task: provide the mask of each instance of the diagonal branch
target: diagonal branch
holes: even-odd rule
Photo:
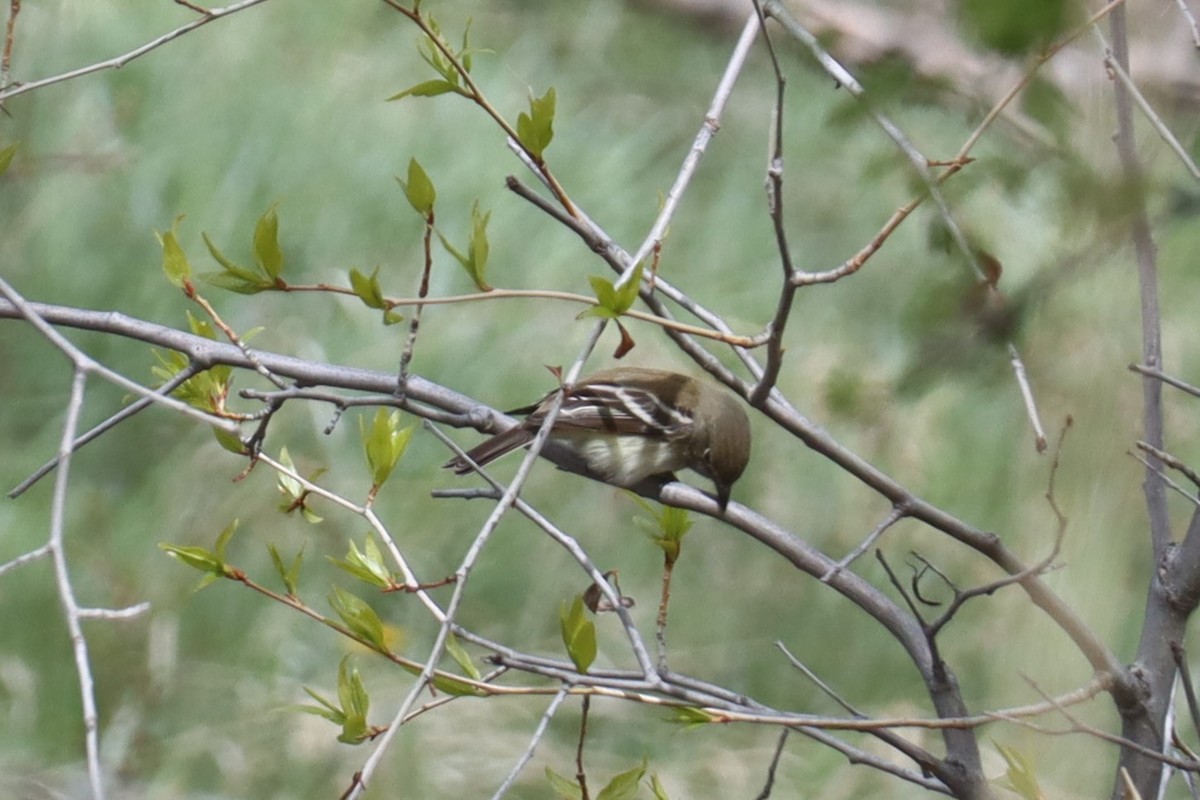
[[[157,38],[121,55],[56,75],[28,82],[19,82],[0,89],[0,104],[16,96],[50,85],[71,80],[108,69],[119,69],[134,60],[188,33],[210,23],[266,1],[264,0],[243,0],[222,8],[205,10],[203,15]]]

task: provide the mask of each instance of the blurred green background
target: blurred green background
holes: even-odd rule
[[[200,232],[244,262],[256,218],[277,202],[288,281],[345,283],[348,268],[375,269],[389,295],[414,295],[419,277],[421,227],[393,178],[417,157],[439,188],[438,223],[453,240],[465,241],[472,201],[491,211],[491,283],[587,292],[587,276],[606,271],[584,245],[502,187],[508,173],[533,184],[477,109],[460,98],[383,100],[430,75],[416,53],[417,31],[384,4],[266,3],[182,38],[127,66],[14,98],[0,122],[0,145],[20,141],[18,157],[0,183],[0,270],[28,299],[118,311],[179,327],[190,304],[163,279],[155,235],[182,213],[181,240],[198,269],[211,269]],[[308,685],[331,695],[345,645],[326,629],[231,584],[192,593],[198,575],[162,554],[156,543],[209,544],[234,517],[242,521],[229,558],[266,583],[274,583],[265,545],[306,553],[303,597],[323,610],[330,583],[363,590],[326,561],[366,533],[361,522],[317,502],[320,526],[279,514],[273,479],[264,467],[233,483],[244,466],[191,422],[159,411],[143,414],[81,452],[74,462],[67,522],[73,583],[83,604],[110,607],[150,600],[153,612],[134,621],[86,623],[101,715],[103,759],[113,797],[313,798],[337,796],[369,751],[337,744],[333,725],[293,710]],[[1002,261],[1014,335],[1051,434],[1073,415],[1056,488],[1070,525],[1059,568],[1046,578],[1124,658],[1132,657],[1148,571],[1140,465],[1128,455],[1140,427],[1138,303],[1111,147],[1111,99],[1104,91],[1068,96],[1039,83],[1041,103],[1023,108],[1042,137],[1002,122],[974,150],[978,160],[945,188],[973,242]],[[961,307],[969,276],[932,210],[921,208],[854,279],[801,292],[789,329],[782,387],[801,411],[921,495],[1000,537],[1032,561],[1047,553],[1056,525],[1045,500],[1050,456],[1037,454],[1000,337],[981,335]],[[559,114],[547,159],[576,202],[628,249],[640,242],[694,137],[731,49],[735,30],[615,0],[426,4],[455,41],[471,16],[476,79],[509,119],[554,85]],[[774,648],[778,639],[864,711],[883,716],[931,713],[905,655],[854,607],[732,529],[701,519],[691,533],[673,585],[671,666],[789,710],[838,713]],[[756,333],[771,316],[780,272],[762,192],[766,133],[774,90],[769,63],[757,47],[669,235],[660,271],[743,333]],[[789,82],[785,123],[788,232],[800,266],[833,268],[865,244],[915,187],[902,156],[797,46],[777,37]],[[0,796],[81,797],[83,737],[77,680],[48,561],[0,578]],[[506,409],[553,387],[543,364],[570,364],[590,327],[572,305],[512,300],[427,309],[412,368],[419,374]],[[588,738],[593,786],[646,758],[672,797],[752,797],[764,781],[777,733],[748,726],[686,731],[645,707],[597,701]],[[405,728],[394,743],[370,796],[489,797],[524,747],[546,700],[457,700]],[[974,710],[1036,702],[1024,675],[1052,694],[1084,684],[1088,665],[1022,594],[1010,590],[968,606],[941,641]],[[558,604],[587,584],[565,553],[515,515],[500,527],[471,582],[461,620],[476,631],[530,651],[559,655]],[[755,457],[734,498],[762,510],[835,558],[851,550],[888,512],[885,501],[755,417]],[[360,302],[320,295],[237,295],[207,291],[236,330],[264,327],[254,346],[331,362],[393,371],[407,326],[385,328]],[[124,52],[190,18],[173,3],[25,2],[18,22],[13,78],[29,81]],[[26,326],[0,321],[0,484],[8,490],[55,452],[71,373],[65,360]],[[542,468],[524,495],[575,534],[604,569],[618,569],[644,633],[652,636],[660,563],[621,493]],[[457,484],[437,468],[447,453],[421,431],[379,501],[379,512],[426,581],[451,573],[489,510],[487,504],[429,499],[429,490]],[[1139,135],[1160,255],[1167,369],[1195,381],[1196,189],[1146,128]],[[855,66],[877,103],[934,159],[952,156],[988,108],[965,87],[919,79],[902,58]],[[359,500],[369,486],[353,411],[327,437],[328,407],[291,403],[274,422],[267,451],[286,445],[302,472],[328,466],[323,484]],[[1107,792],[1116,751],[1085,738],[1049,738],[999,725],[981,737],[990,776],[1004,771],[991,739],[1032,756],[1049,797],[1092,797]],[[907,797],[921,794],[794,736],[781,762],[777,797]],[[997,573],[940,535],[905,521],[881,542],[899,570],[914,549],[968,587]],[[0,563],[44,542],[52,487],[48,479],[17,500],[0,502]],[[552,798],[543,769],[572,775],[578,704],[567,704],[511,797]],[[69,336],[105,364],[148,382],[153,358],[145,345],[74,331]],[[410,597],[371,598],[410,654],[419,658],[435,631]],[[359,652],[377,725],[388,719],[412,678]],[[1191,406],[1168,392],[1169,448],[1186,462],[1198,456]],[[630,364],[687,367],[654,329],[635,324]],[[439,250],[431,292],[451,295],[471,290],[463,270]],[[121,406],[124,393],[92,379],[85,418],[93,424]],[[630,664],[616,621],[601,619],[602,663]],[[1167,104],[1167,119],[1190,144],[1198,132],[1194,107]],[[854,569],[884,587],[880,566],[866,557]],[[1109,726],[1115,716],[1099,701],[1084,717]],[[609,332],[592,364],[598,367],[617,344]],[[1171,498],[1179,521],[1191,506]]]

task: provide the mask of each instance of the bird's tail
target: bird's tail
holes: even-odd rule
[[[467,452],[466,456],[477,465],[483,466],[510,452],[528,444],[534,437],[534,433],[520,424],[484,441]],[[456,457],[444,464],[443,468],[452,469],[456,475],[469,474],[473,469],[464,457]]]

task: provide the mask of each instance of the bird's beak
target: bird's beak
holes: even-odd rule
[[[732,484],[715,483],[716,494],[721,513],[725,512],[730,499]]]

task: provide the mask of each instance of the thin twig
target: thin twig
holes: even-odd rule
[[[11,65],[14,42],[15,29],[17,20],[21,7],[21,0],[9,0],[9,12],[6,24],[5,35],[2,54],[0,54],[0,89],[7,87],[11,76]]]
[[[795,281],[797,270],[793,262],[784,221],[784,193],[783,124],[786,81],[766,25],[766,19],[759,0],[754,0],[754,8],[763,40],[766,45],[775,78],[775,99],[772,107],[766,185],[768,204],[768,213],[772,223],[783,276],[774,316],[766,328],[768,339],[766,362],[748,399],[751,406],[761,406],[776,383],[781,369],[784,350],[782,340],[798,286]]]
[[[543,737],[549,724],[568,695],[568,687],[564,685],[554,696],[541,718],[525,749],[505,779],[492,796],[491,800],[501,800],[512,786],[524,767],[532,758],[537,746]]]
[[[710,142],[720,128],[720,121],[736,81],[741,72],[757,34],[759,24],[756,14],[751,14],[744,25],[716,88],[700,129],[673,182],[665,197],[661,208],[644,240],[630,260],[633,265],[639,263],[661,244],[686,190],[689,185]]]
[[[1082,733],[1119,746],[1137,751],[1140,754],[1165,765],[1192,772],[1200,772],[1200,762],[1189,759],[1179,759],[1124,737],[1096,728],[1081,721],[1067,710],[1066,705],[1056,698],[1052,698],[1038,687],[1036,683],[1026,677],[1027,683],[1065,718],[1071,726],[1070,732]]]
[[[406,585],[418,598],[438,623],[445,619],[445,614],[435,600],[426,592],[420,588],[422,584],[403,556],[390,533],[372,509],[358,505],[343,497],[317,484],[264,453],[258,453],[257,460],[298,483],[304,491],[325,499],[352,513],[362,516],[370,525],[373,531],[384,544],[400,570]]]
[[[1155,378],[1169,385],[1195,397],[1200,397],[1200,388],[1168,375],[1158,368],[1137,364],[1130,364],[1128,368],[1133,371],[1146,376]]]
[[[409,329],[402,351],[399,363],[398,382],[398,394],[403,400],[408,374],[408,368],[413,356],[420,327],[420,321],[425,304],[418,302],[415,306],[410,322]],[[427,299],[433,260],[432,253],[432,238],[435,228],[435,215],[432,207],[422,214],[424,223],[423,242],[423,266],[418,291],[418,300]]]
[[[577,541],[563,531],[525,501],[517,498],[515,502],[515,508],[565,549],[583,569],[591,581],[597,585],[613,607],[627,635],[643,675],[648,677],[651,684],[657,685],[660,679],[655,671],[648,651],[619,592],[579,545]],[[425,428],[443,443],[456,455],[470,461],[465,452],[434,425],[426,423]],[[491,485],[491,491],[503,496],[504,485],[492,478],[488,472],[473,464],[478,474]]]
[[[77,451],[109,430],[153,404],[151,398],[141,397],[78,437],[73,444],[73,451]],[[57,466],[60,459],[56,456],[50,459],[10,491],[7,496],[13,500],[22,494]],[[158,388],[155,393],[162,396],[167,396],[184,383],[202,371],[195,363],[189,362],[187,366]]]
[[[784,728],[781,732],[773,755],[768,768],[767,775],[764,787],[756,797],[755,800],[768,800],[771,794],[775,781],[776,773],[789,732],[789,728]]]
[[[821,578],[822,583],[826,583],[856,560],[872,546],[886,530],[906,516],[906,511],[902,505],[897,504],[892,507],[888,514],[872,531],[865,539],[848,554],[831,567]]]
[[[1002,113],[1036,76],[1041,67],[1069,44],[1118,7],[1124,4],[1125,0],[1111,0],[1087,20],[1040,55],[1003,97],[998,100],[964,142],[955,157],[947,160],[949,166],[937,177],[938,183],[943,183],[972,161],[969,155],[984,133],[989,130]],[[858,271],[882,247],[884,243],[906,218],[924,202],[925,195],[919,195],[898,209],[867,244],[838,267],[823,272],[799,274],[796,281],[802,285],[834,282]]]
[[[280,389],[287,389],[287,384],[268,370],[254,355],[243,339],[222,318],[213,306],[201,295],[192,291],[187,293],[189,298],[198,304],[232,344],[236,346],[244,354],[254,370],[265,379]]]
[[[0,576],[26,565],[50,556],[52,548],[49,544],[44,544],[39,547],[31,551],[27,552],[0,565]]]
[[[867,718],[865,715],[843,698],[792,653],[782,642],[777,640],[774,645],[783,653],[793,667],[798,669],[824,693],[846,712],[858,718]]]
[[[259,4],[266,0],[243,0],[222,8],[206,10],[202,16],[124,54],[56,75],[28,82],[18,83],[0,89],[0,104],[16,96],[50,85],[70,80],[107,69],[117,69],[165,44],[209,23]]]
[[[1200,180],[1200,170],[1187,151],[1154,110],[1128,74],[1115,57],[1111,47],[1098,26],[1093,26],[1092,31],[1100,45],[1105,51],[1105,64],[1108,69],[1124,86],[1129,95],[1159,135],[1180,160],[1193,178]]]
[[[1200,497],[1189,492],[1163,470],[1163,465],[1156,455],[1144,456],[1138,453],[1127,452],[1148,470],[1153,471],[1165,483],[1167,487],[1173,490],[1190,502],[1196,509],[1196,513],[1200,514]],[[1148,452],[1154,448],[1142,447]]]
[[[1190,480],[1198,487],[1200,487],[1200,475],[1177,458],[1166,451],[1156,448],[1147,443],[1139,440],[1136,444],[1138,448],[1145,451],[1159,460],[1167,466],[1177,470]]]
[[[1194,732],[1200,734],[1200,710],[1190,672],[1190,667],[1188,663],[1185,650],[1180,642],[1171,642],[1170,647],[1183,688]]]
[[[575,758],[576,768],[576,779],[580,789],[581,800],[590,800],[584,763],[584,755],[590,709],[591,695],[586,695],[582,698],[581,715]]]
[[[890,730],[870,731],[874,737],[892,747],[912,760],[925,771],[941,767],[940,760],[927,750]],[[842,697],[786,648],[781,642],[777,641],[776,645],[794,667],[800,670],[823,692],[848,713],[857,718],[868,719],[866,715]]]
[[[49,542],[59,597],[72,646],[78,678],[84,726],[87,771],[93,800],[104,800],[104,786],[99,757],[99,722],[87,640],[82,630],[80,611],[69,572],[65,548],[65,519],[72,449],[76,429],[82,409],[88,370],[76,364],[59,449],[59,465],[52,499]]]
[[[1044,452],[1047,446],[1047,440],[1023,361],[1014,344],[1009,342],[1007,346],[1010,358],[1010,363],[1023,400],[1027,415],[1035,434],[1035,448],[1039,454]]]
[[[151,606],[149,602],[143,602],[119,609],[85,608],[78,609],[79,618],[93,619],[114,620],[130,619],[144,614],[150,610]]]
[[[455,69],[466,91],[466,96],[486,113],[502,130],[510,147],[515,148],[525,161],[548,187],[570,215],[576,215],[576,208],[563,187],[542,159],[533,155],[520,140],[518,132],[486,97],[470,72],[431,22],[416,6],[409,8],[394,0],[383,0],[384,3],[407,18],[419,28],[428,40]]]
[[[1142,351],[1141,364],[1159,370],[1163,363],[1157,251],[1145,203],[1135,195],[1130,205],[1130,233],[1134,248],[1140,300]],[[1118,81],[1113,84],[1117,129],[1114,139],[1124,180],[1131,186],[1140,185],[1143,173],[1134,139],[1131,92],[1124,83]],[[1164,558],[1171,544],[1172,535],[1164,487],[1156,469],[1147,468],[1143,485],[1143,491],[1150,523],[1150,540],[1155,559]],[[1157,449],[1164,448],[1164,415],[1161,382],[1144,377],[1142,381],[1142,420],[1144,440]],[[1125,8],[1115,10],[1109,21],[1113,39],[1112,52],[1115,62],[1128,72],[1128,49]]]
[[[1200,51],[1200,28],[1195,17],[1187,6],[1186,0],[1175,0],[1177,6],[1180,12],[1189,28],[1193,45]]]
[[[104,367],[71,343],[44,320],[38,310],[38,304],[30,304],[6,281],[0,276],[0,294],[14,307],[15,311],[78,366],[126,390],[233,435],[238,434],[238,426],[233,422],[210,415],[168,395],[162,395]],[[114,322],[112,314],[97,315],[108,317],[110,322]],[[4,310],[0,304],[0,311]]]
[[[968,241],[940,187],[943,178],[934,176],[930,169],[930,160],[921,153],[899,127],[886,115],[872,107],[861,84],[822,46],[817,38],[801,24],[779,0],[765,0],[764,9],[792,35],[806,46],[825,71],[862,103],[875,123],[896,145],[907,158],[936,205],[941,219],[957,248],[964,257],[976,280],[991,294],[998,291],[984,270],[977,251]],[[1035,443],[1039,452],[1045,449],[1045,435],[1041,428],[1032,393],[1026,380],[1023,362],[1015,344],[1010,341],[1007,346],[1014,371],[1035,431]]]

